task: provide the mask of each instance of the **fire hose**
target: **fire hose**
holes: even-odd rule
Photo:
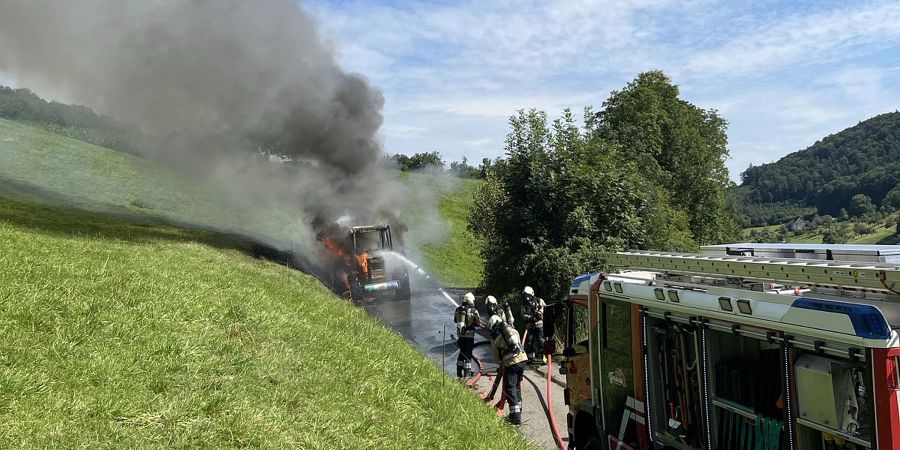
[[[547,368],[545,394],[547,409],[547,415],[551,433],[557,446],[561,450],[566,450],[566,446],[563,441],[556,423],[552,400],[552,354],[546,352],[547,360]],[[498,369],[497,374],[490,391],[484,399],[485,402],[492,402],[498,388],[504,377],[504,368],[501,361],[501,367]],[[482,375],[483,369],[479,359],[474,358],[479,367],[479,374],[475,377],[467,382],[467,386],[473,386]],[[505,391],[501,391],[501,398],[495,405],[499,412],[504,409],[506,401],[506,395]],[[522,342],[526,342],[529,326],[523,331]]]
[[[485,399],[486,403],[492,401],[497,389],[503,378],[503,372],[502,360],[501,363],[501,367],[495,380],[490,393]],[[501,398],[495,406],[498,410],[504,409],[506,402],[506,395],[505,391],[501,391]],[[523,332],[522,338],[522,342],[525,342],[527,335],[529,327],[527,327]],[[521,383],[520,388],[521,390]]]

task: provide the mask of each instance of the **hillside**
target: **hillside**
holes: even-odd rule
[[[355,308],[336,298],[313,278],[289,269],[244,255],[241,243],[209,233],[112,220],[3,193],[0,197],[0,351],[0,397],[5,405],[0,412],[1,434],[24,447],[179,447],[412,448],[526,447],[522,440],[472,394],[445,379],[445,375],[401,338]]]
[[[803,150],[788,155],[776,162],[748,168],[742,175],[742,185],[733,193],[752,225],[771,224],[774,219],[781,221],[802,215],[805,208],[815,207],[819,214],[837,216],[841,209],[851,210],[851,197],[857,194],[865,194],[878,206],[897,201],[892,207],[900,209],[900,180],[897,175],[900,171],[900,111],[874,117],[826,138]],[[893,190],[897,193],[888,195]]]
[[[37,126],[64,135],[109,148],[139,155],[142,146],[150,142],[135,128],[107,117],[97,115],[88,107],[77,105],[68,105],[55,102],[48,102],[29,90],[24,88],[14,89],[0,85],[0,118],[12,120]]]
[[[217,228],[269,238],[276,242],[289,242],[295,233],[290,217],[254,204],[236,203],[221,195],[211,186],[204,187],[166,171],[143,159],[0,118],[0,190],[23,192],[57,199],[69,205],[120,216]],[[439,218],[422,216],[420,208],[411,208],[403,217],[411,225],[410,241],[419,248],[417,256],[444,284],[471,287],[480,282],[480,258],[476,241],[467,230],[468,205],[478,181],[422,174],[402,173],[401,180],[409,190],[422,193],[422,201],[437,202]],[[435,228],[444,231],[437,236],[426,236],[419,228]],[[422,220],[440,219],[442,223],[425,224]]]
[[[412,188],[419,186],[428,186],[430,190],[436,193],[436,199],[429,199],[437,202],[441,223],[431,225],[440,231],[438,238],[427,236],[419,228],[430,228],[425,222],[429,218],[424,217],[413,208],[404,212],[404,216],[408,221],[411,229],[408,237],[418,253],[415,257],[420,258],[423,265],[431,274],[447,286],[462,287],[476,287],[481,283],[483,264],[480,253],[481,247],[478,238],[468,231],[469,208],[476,188],[483,181],[471,179],[464,179],[420,173],[403,172],[399,177],[401,181]]]
[[[214,232],[162,224],[213,219],[241,227],[229,205],[219,196],[178,179],[137,158],[0,119],[0,362],[0,434],[23,447],[148,447],[441,448],[526,448],[524,440],[470,393],[446,380],[445,374],[399,336],[336,297],[310,276],[247,255],[253,243]]]

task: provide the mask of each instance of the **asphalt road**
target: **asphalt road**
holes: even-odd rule
[[[420,288],[413,290],[412,300],[406,301],[382,300],[363,306],[369,313],[410,341],[437,365],[442,366],[455,379],[457,351],[453,314],[460,297],[465,292],[450,290],[442,291],[436,288]],[[523,423],[518,429],[530,442],[547,449],[557,449],[550,430],[544,397],[546,385],[546,367],[529,367],[522,385],[523,399]],[[490,354],[486,336],[476,337],[475,356],[481,361],[484,371],[491,376],[483,376],[475,387],[478,392],[487,393],[490,389],[498,366]],[[563,401],[562,383],[563,378],[557,373],[551,383],[553,406],[560,432],[565,438],[566,408]],[[487,321],[480,298],[476,304],[482,312],[483,323]],[[497,392],[493,403],[500,399],[500,392]],[[414,286],[424,284],[414,282]],[[557,372],[555,364],[553,370]]]

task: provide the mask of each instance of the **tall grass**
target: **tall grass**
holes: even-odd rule
[[[160,226],[127,223],[0,194],[0,432],[5,444],[23,447],[113,447],[418,448],[526,448],[526,443],[475,397],[456,384],[396,334],[336,297],[309,276],[243,254],[242,243],[213,234]]]

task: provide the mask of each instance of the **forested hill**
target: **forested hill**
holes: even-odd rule
[[[837,215],[842,208],[850,210],[852,196],[865,193],[876,206],[900,207],[900,205],[887,205],[896,197],[900,197],[900,120],[900,112],[895,111],[874,117],[826,138],[803,150],[788,155],[776,162],[748,168],[742,175],[741,197],[750,203],[805,206],[815,206],[819,214]]]

